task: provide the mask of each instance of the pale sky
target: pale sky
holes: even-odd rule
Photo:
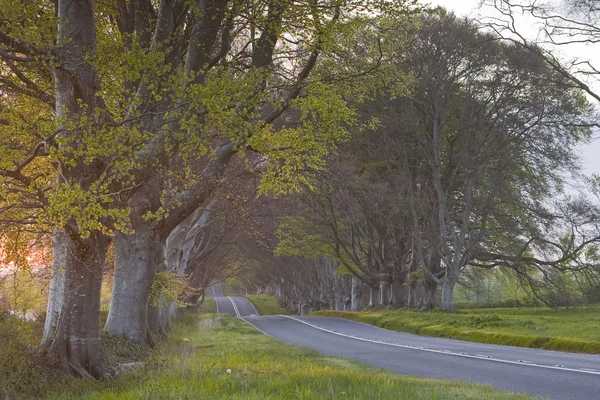
[[[438,5],[442,6],[447,9],[453,11],[455,15],[477,17],[479,13],[478,7],[480,0],[421,0],[420,2],[425,4]],[[583,168],[583,173],[590,176],[593,172],[600,175],[600,139],[597,139],[589,145],[580,146],[581,163]],[[575,52],[571,55],[575,57],[579,55]],[[599,62],[594,65],[599,65]],[[596,51],[592,53],[598,53]]]

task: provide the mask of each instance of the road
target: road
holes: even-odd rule
[[[259,314],[253,304],[247,298],[236,296],[224,296],[222,288],[219,283],[216,283],[207,289],[206,294],[213,297],[215,301],[217,313],[226,313],[237,317],[254,316],[258,316]]]
[[[488,384],[499,389],[527,393],[559,400],[591,400],[600,399],[600,356],[493,345],[421,336],[391,331],[356,322],[337,318],[323,317],[258,316],[251,303],[243,297],[217,297],[216,301],[220,312],[238,316],[269,336],[293,344],[311,348],[326,354],[356,359],[376,367],[414,376]]]

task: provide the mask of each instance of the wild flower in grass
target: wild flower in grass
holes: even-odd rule
[[[231,369],[227,369],[226,372],[228,374],[232,373],[231,372]]]

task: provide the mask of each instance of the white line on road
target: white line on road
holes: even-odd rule
[[[228,296],[227,298],[228,298],[233,306],[235,312],[237,317],[241,317],[241,315],[237,306],[232,298]]]
[[[246,298],[246,300],[250,303],[252,307],[255,312],[256,316],[260,316],[260,314],[254,304],[250,300]]]
[[[279,315],[283,317],[292,319],[296,321],[312,327],[316,329],[336,335],[362,341],[391,346],[410,349],[449,355],[467,358],[477,359],[503,363],[517,365],[535,367],[548,369],[568,371],[596,375],[600,375],[600,371],[594,371],[587,369],[579,369],[545,365],[529,363],[523,363],[522,360],[515,361],[493,358],[486,356],[479,356],[462,353],[458,353],[412,346],[363,338],[335,331],[320,327],[292,316]]]

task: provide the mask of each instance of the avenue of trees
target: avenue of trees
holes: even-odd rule
[[[358,310],[364,307],[399,306],[427,311],[437,307],[453,312],[455,288],[494,277],[527,293],[531,301],[550,306],[566,306],[600,299],[600,206],[568,189],[568,181],[580,179],[575,147],[592,139],[597,123],[592,79],[596,72],[591,62],[561,60],[545,47],[545,42],[559,43],[571,30],[595,43],[595,33],[579,28],[597,13],[593,2],[569,1],[565,12],[511,4],[508,0],[486,2],[501,15],[483,23],[459,18],[440,9],[425,11],[413,2],[343,0],[216,0],[14,1],[0,1],[0,248],[3,261],[25,271],[33,253],[52,262],[41,351],[62,368],[84,377],[103,377],[107,373],[101,350],[101,332],[150,346],[156,335],[165,335],[177,314],[204,301],[204,289],[216,280],[231,278],[241,290],[272,293],[286,306],[301,313],[319,309]],[[530,42],[503,18],[518,10],[531,12],[545,30],[540,43]],[[101,287],[108,271],[113,279],[108,319],[100,326]]]

